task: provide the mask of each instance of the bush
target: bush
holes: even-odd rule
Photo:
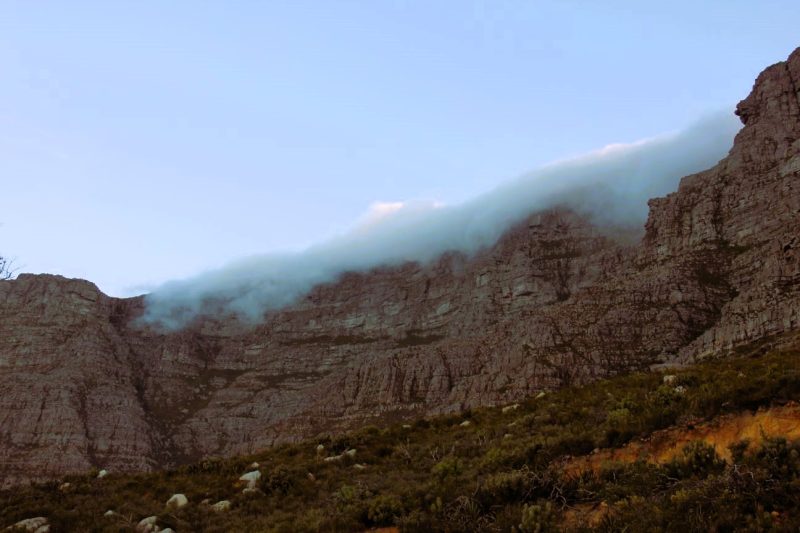
[[[523,506],[521,521],[519,525],[519,529],[521,533],[546,533],[558,531],[555,521],[555,515],[552,503],[548,501],[540,501],[535,504]]]
[[[796,442],[790,443],[783,437],[771,437],[766,439],[761,446],[752,457],[745,460],[746,464],[765,469],[770,478],[774,478],[780,480],[789,480],[796,479],[800,473],[800,443]]]
[[[367,517],[372,526],[385,526],[392,525],[397,517],[403,514],[404,508],[402,501],[398,497],[390,495],[380,495],[368,501],[367,506]]]
[[[739,464],[743,462],[747,451],[750,445],[750,441],[747,439],[746,439],[732,443],[729,447],[729,450],[731,454],[733,464]]]
[[[260,489],[266,494],[280,494],[284,495],[289,493],[290,489],[295,485],[297,477],[301,474],[290,472],[286,467],[277,467],[261,478]]]
[[[725,462],[718,456],[714,447],[702,441],[695,441],[689,443],[683,448],[682,455],[673,459],[667,466],[668,472],[674,477],[682,479],[692,477],[703,479],[711,474],[719,473],[725,468]]]
[[[463,470],[463,463],[458,457],[447,457],[438,463],[432,468],[431,472],[438,478],[440,482],[444,482],[446,479],[459,476]]]
[[[476,494],[476,498],[485,506],[489,506],[495,504],[505,504],[520,501],[524,501],[530,496],[532,487],[534,481],[532,473],[526,468],[524,469],[498,473],[487,477],[480,486]]]

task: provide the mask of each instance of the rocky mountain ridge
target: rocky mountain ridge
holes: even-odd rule
[[[495,246],[471,258],[449,253],[430,266],[413,264],[345,275],[336,283],[320,286],[291,308],[271,313],[255,328],[209,318],[179,332],[164,333],[136,325],[144,301],[109,298],[88,282],[46,275],[27,275],[0,283],[0,436],[0,483],[4,485],[101,467],[113,470],[150,470],[206,456],[251,452],[269,445],[384,419],[440,413],[510,401],[531,393],[663,363],[685,363],[800,327],[800,193],[800,48],[785,61],[769,67],[757,78],[753,91],[735,110],[744,124],[728,156],[712,169],[684,178],[677,192],[651,201],[644,237],[637,244],[621,244],[574,212],[556,208],[534,214],[505,234]]]

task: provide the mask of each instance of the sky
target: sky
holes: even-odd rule
[[[15,259],[20,271],[55,273],[92,280],[109,295],[131,295],[253,255],[298,250],[346,234],[380,207],[406,201],[460,205],[550,162],[577,156],[614,143],[630,143],[683,129],[710,112],[728,111],[749,92],[756,74],[800,46],[800,2],[786,0],[662,2],[565,0],[551,1],[296,1],[288,2],[55,2],[1,1],[0,10],[0,252]]]

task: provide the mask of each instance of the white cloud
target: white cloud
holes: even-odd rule
[[[450,250],[471,254],[494,243],[513,224],[535,211],[554,205],[563,205],[588,215],[600,226],[642,226],[647,214],[647,200],[674,191],[681,177],[708,168],[725,156],[740,125],[735,116],[713,115],[681,132],[625,144],[612,144],[583,156],[550,164],[461,205],[447,206],[431,201],[382,202],[374,203],[349,233],[297,253],[260,255],[236,261],[225,267],[184,280],[166,283],[147,296],[146,320],[176,328],[200,313],[230,312],[255,321],[266,311],[290,304],[317,284],[332,281],[345,271],[363,271],[379,265],[395,265],[408,261],[427,262]]]

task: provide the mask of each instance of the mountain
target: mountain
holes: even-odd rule
[[[769,351],[758,345],[739,349],[739,357],[715,359],[666,373],[649,371],[627,374],[537,395],[500,407],[482,408],[399,423],[381,423],[338,435],[267,448],[251,455],[208,459],[175,468],[147,473],[92,472],[0,491],[0,529],[7,525],[38,533],[79,531],[148,533],[191,532],[402,532],[517,533],[568,531],[797,531],[800,526],[800,407],[795,400],[800,394],[800,334],[784,335],[785,349]]]
[[[27,275],[0,283],[0,475],[3,486],[102,467],[114,471],[144,471],[173,466],[208,456],[250,453],[271,445],[320,434],[332,434],[379,419],[384,422],[510,402],[542,390],[574,385],[655,365],[682,365],[759,341],[776,344],[800,325],[800,48],[785,61],[767,68],[735,111],[744,124],[727,157],[709,170],[683,178],[676,193],[652,200],[643,238],[632,244],[595,226],[571,210],[555,208],[535,213],[505,234],[493,247],[470,258],[451,252],[430,265],[413,264],[343,275],[337,282],[316,287],[294,306],[270,313],[255,327],[209,316],[176,333],[139,326],[144,300],[108,298],[89,282],[48,275]]]

